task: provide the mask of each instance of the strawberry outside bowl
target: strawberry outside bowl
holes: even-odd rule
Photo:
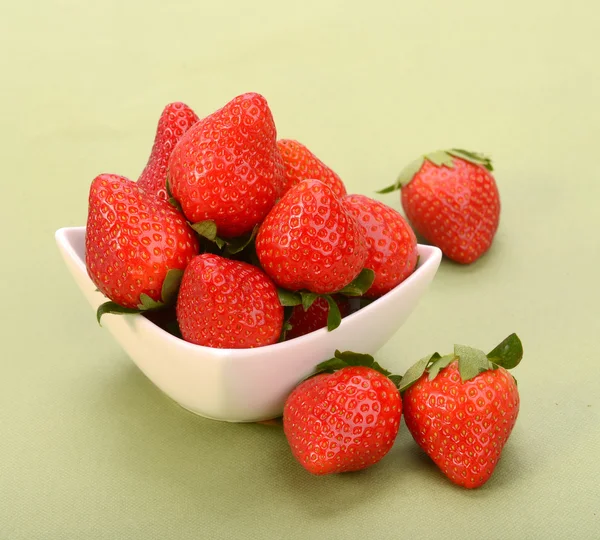
[[[265,420],[281,416],[286,397],[300,381],[311,373],[318,363],[332,357],[336,349],[374,354],[389,340],[410,315],[437,272],[442,255],[439,248],[418,244],[420,259],[415,272],[390,292],[343,319],[339,327],[330,333],[324,328],[292,340],[252,349],[221,349],[205,347],[186,342],[170,334],[140,314],[119,315],[107,314],[102,317],[102,327],[108,330],[142,372],[164,393],[184,408],[194,413],[211,419],[234,422],[249,422]],[[89,278],[85,264],[85,227],[60,228],[55,235],[56,242],[64,260],[75,281],[95,311],[106,299]]]

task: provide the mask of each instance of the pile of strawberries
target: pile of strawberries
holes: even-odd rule
[[[277,139],[273,116],[264,97],[250,92],[237,97],[201,121],[184,103],[169,104],[161,115],[150,159],[137,183],[117,175],[101,174],[91,184],[86,235],[86,262],[89,275],[108,300],[98,311],[99,318],[105,313],[145,312],[156,321],[169,319],[152,313],[175,305],[176,329],[184,340],[203,346],[226,348],[259,347],[294,338],[327,325],[332,331],[350,311],[348,296],[379,297],[398,285],[415,270],[418,256],[416,235],[401,214],[386,205],[363,195],[348,195],[341,178],[298,141]]]
[[[266,346],[282,339],[291,339],[326,326],[332,331],[350,311],[347,296],[363,296],[365,300],[376,298],[396,287],[415,270],[418,258],[416,234],[400,213],[381,202],[359,194],[348,195],[342,179],[302,144],[293,140],[277,140],[273,117],[265,98],[255,93],[242,94],[202,120],[184,103],[172,103],[162,112],[149,161],[137,182],[112,174],[100,174],[91,184],[86,235],[86,263],[89,275],[99,290],[110,300],[98,309],[98,321],[104,313],[143,312],[190,343],[219,348],[244,348]],[[489,248],[499,222],[499,197],[487,157],[458,149],[427,154],[407,167],[395,184],[383,192],[402,187],[402,203],[413,227],[452,259],[465,263],[474,261]]]
[[[414,272],[418,263],[416,232],[425,240],[440,247],[447,257],[462,264],[472,263],[489,249],[499,223],[500,201],[489,158],[460,148],[426,154],[404,168],[395,184],[379,193],[402,188],[401,201],[408,219],[380,201],[358,194],[348,194],[342,179],[299,141],[278,139],[273,117],[264,96],[251,92],[235,98],[202,120],[184,103],[169,103],[160,117],[151,155],[137,182],[112,174],[100,174],[91,183],[86,234],[86,265],[90,278],[108,300],[97,309],[98,322],[105,313],[141,313],[168,331],[193,344],[219,348],[252,348],[292,339],[324,327],[334,331],[345,315],[392,290]],[[519,398],[512,378],[504,370],[514,366],[520,343],[514,334],[490,356],[473,349],[457,347],[453,355],[427,357],[403,377],[392,376],[369,356],[345,352],[317,367],[316,375],[301,383],[288,398],[283,417],[285,432],[293,452],[302,465],[315,474],[356,470],[375,464],[390,450],[398,431],[402,409],[412,435],[452,480],[472,488],[488,479],[517,416]],[[359,302],[350,303],[349,297],[361,297]]]

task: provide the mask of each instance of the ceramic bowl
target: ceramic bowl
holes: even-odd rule
[[[219,349],[200,346],[186,342],[166,332],[142,315],[103,315],[102,327],[109,331],[142,372],[163,392],[187,410],[211,419],[235,422],[248,422],[270,419],[281,415],[286,397],[301,380],[312,372],[316,364],[333,356],[336,349],[374,354],[387,342],[408,318],[435,275],[441,261],[441,251],[435,247],[418,245],[420,260],[416,271],[393,290],[365,307],[344,318],[336,330],[328,332],[325,328],[289,341],[252,349]],[[87,273],[85,262],[85,227],[59,228],[55,236],[58,247],[73,278],[95,311],[106,299],[96,288]]]

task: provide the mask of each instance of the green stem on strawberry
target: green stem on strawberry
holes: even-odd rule
[[[161,299],[164,305],[170,305],[175,303],[180,286],[184,271],[180,269],[169,269],[166,275],[161,288]]]
[[[428,371],[430,379],[435,378],[440,371],[453,362],[456,358],[454,354],[449,354],[436,358],[429,366]]]
[[[504,367],[506,369],[511,369],[517,366],[520,362],[523,356],[523,347],[521,342],[517,335],[513,333],[504,340],[486,355],[493,364]]]
[[[303,304],[302,303],[302,299],[299,293],[291,291],[278,287],[277,289],[279,300],[282,306],[287,307],[291,307]]]
[[[114,314],[139,314],[142,310],[135,308],[127,308],[120,305],[112,301],[108,301],[100,305],[97,310],[96,314],[97,322],[101,327],[101,317],[107,313]]]
[[[350,351],[343,351],[336,350],[333,358],[329,359],[318,364],[313,372],[304,379],[304,381],[324,373],[332,373],[347,367],[358,367],[356,366],[368,367],[389,378],[398,389],[402,377],[399,375],[394,375],[375,361],[372,355]],[[282,426],[282,417],[257,422],[258,424]]]
[[[260,226],[256,225],[251,232],[240,236],[229,239],[224,239],[218,236],[216,223],[212,220],[206,220],[198,223],[189,223],[190,227],[203,239],[215,244],[217,248],[213,253],[229,258],[242,252],[252,244]],[[214,251],[209,248],[205,251],[213,252]]]
[[[402,170],[395,183],[375,192],[381,194],[385,194],[400,189],[405,185],[409,183],[420,170],[423,164],[426,160],[439,167],[454,168],[454,157],[471,163],[482,166],[489,171],[493,171],[493,166],[490,158],[481,153],[473,152],[462,149],[453,148],[448,150],[439,150],[425,154],[410,163]]]
[[[494,170],[491,159],[487,156],[483,154],[469,151],[462,149],[458,149],[454,148],[447,151],[450,154],[455,157],[472,163],[481,165],[485,168],[490,172]]]
[[[331,294],[319,294],[308,291],[290,291],[282,288],[278,288],[278,294],[280,302],[284,307],[292,307],[302,305],[303,310],[307,311],[317,298],[323,298],[327,301],[329,308],[327,323],[328,331],[333,331],[341,324],[342,316],[339,307]],[[340,294],[352,297],[360,297],[370,288],[375,278],[375,273],[370,269],[364,268],[355,279],[341,290],[334,294]]]
[[[358,296],[362,296],[371,286],[375,278],[375,274],[374,271],[368,268],[364,268],[353,281],[338,292],[340,294],[353,297]]]
[[[97,321],[101,326],[101,317],[105,314],[134,314],[162,309],[175,303],[183,275],[183,271],[179,269],[169,269],[166,275],[161,288],[161,300],[157,301],[153,299],[145,293],[141,293],[139,299],[140,302],[136,308],[128,308],[120,305],[112,301],[105,302],[99,306],[96,313]]]
[[[302,292],[300,293],[301,299],[301,304],[304,311],[306,311],[311,307],[314,302],[320,295],[316,293],[310,292]]]
[[[329,331],[336,329],[340,325],[342,320],[342,316],[338,305],[334,299],[331,295],[326,295],[325,298],[329,306],[328,316],[327,321],[327,327]]]
[[[201,237],[208,240],[213,243],[216,244],[219,249],[221,249],[226,245],[226,241],[217,236],[217,226],[213,220],[206,220],[201,222],[195,223],[190,223],[190,227]]]
[[[257,234],[259,229],[259,225],[258,224],[254,226],[251,232],[231,239],[225,240],[226,244],[224,255],[227,256],[235,255],[243,251],[252,244]]]
[[[369,367],[391,379],[398,388],[402,377],[399,375],[394,375],[389,371],[376,362],[373,356],[365,353],[358,353],[351,351],[342,351],[336,350],[333,358],[320,363],[316,366],[315,371],[310,377],[323,373],[331,373],[345,367],[354,366],[358,366]]]
[[[522,343],[514,332],[487,354],[478,349],[462,345],[455,345],[453,353],[443,356],[436,352],[421,359],[408,369],[402,378],[399,388],[402,393],[415,383],[427,372],[429,380],[433,380],[440,371],[456,360],[458,361],[458,369],[462,382],[466,382],[483,372],[501,367],[511,369],[518,365],[523,355]]]

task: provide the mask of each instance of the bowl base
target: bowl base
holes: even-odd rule
[[[281,415],[272,417],[260,418],[249,420],[231,420],[222,418],[218,418],[212,417],[198,411],[189,408],[173,400],[171,400],[184,410],[194,415],[210,420],[214,421],[225,422],[235,424],[246,424],[267,422],[275,420]]]

